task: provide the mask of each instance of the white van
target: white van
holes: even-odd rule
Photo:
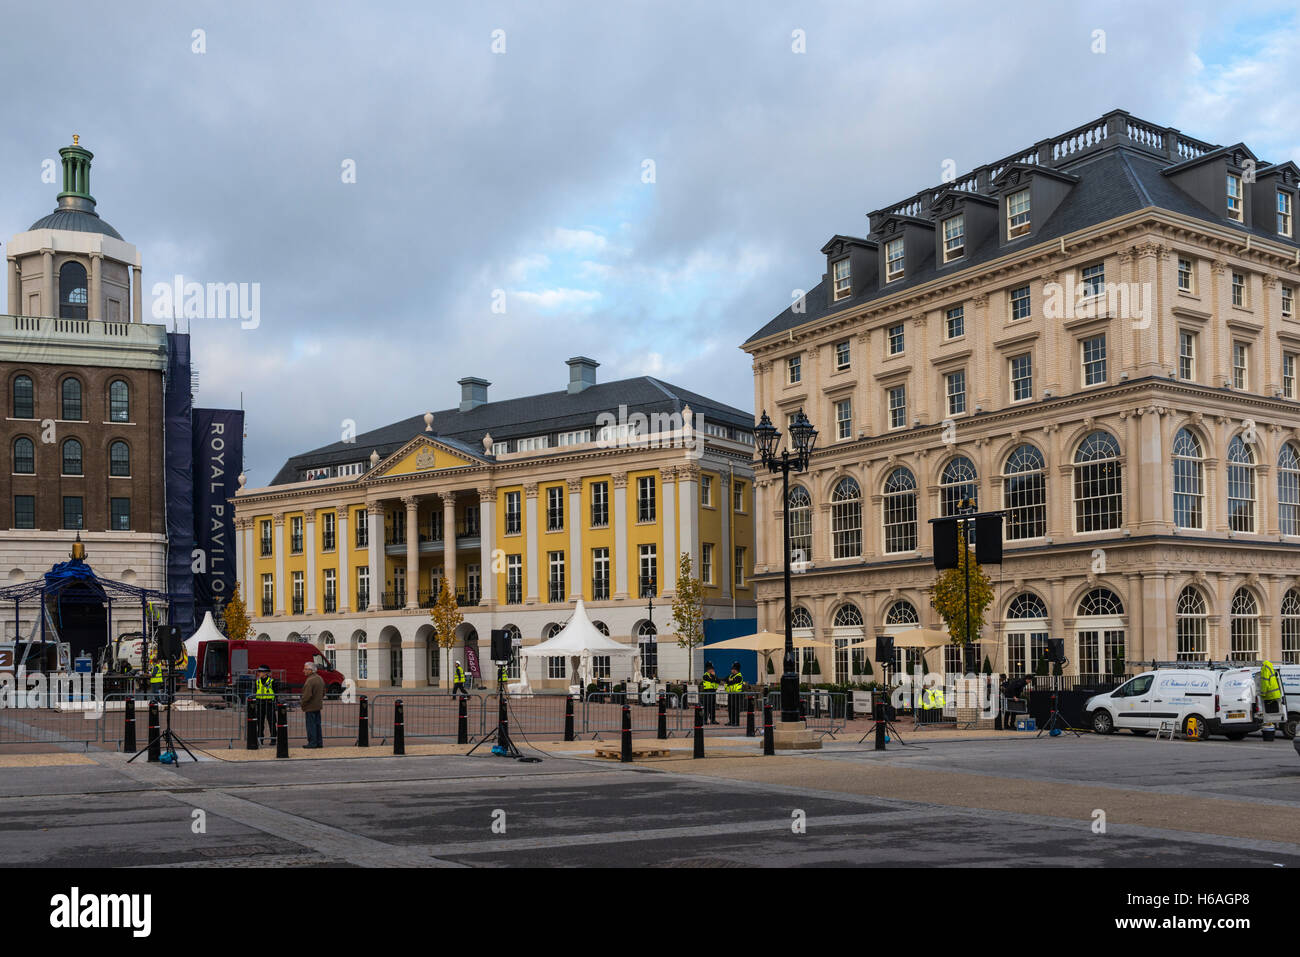
[[[1277,666],[1280,681],[1287,710],[1286,716],[1279,724],[1279,729],[1285,738],[1295,738],[1297,731],[1297,727],[1300,722],[1300,664],[1283,664]]]
[[[1108,734],[1121,727],[1142,735],[1159,728],[1167,720],[1188,737],[1204,737],[1210,734],[1222,734],[1234,741],[1261,727],[1258,678],[1247,668],[1220,670],[1190,669],[1160,669],[1139,674],[1112,692],[1091,697],[1085,704],[1085,712],[1093,730],[1100,734]]]

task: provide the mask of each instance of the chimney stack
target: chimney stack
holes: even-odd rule
[[[599,363],[592,359],[582,356],[576,356],[565,361],[570,370],[570,377],[568,388],[568,394],[576,394],[596,384],[596,369]]]
[[[490,382],[481,378],[473,377],[466,377],[457,381],[462,390],[461,400],[458,411],[465,412],[487,403],[487,392]]]

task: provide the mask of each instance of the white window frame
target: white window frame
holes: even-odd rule
[[[1192,260],[1178,256],[1177,265],[1177,286],[1179,291],[1190,294],[1194,294],[1195,280],[1194,264]]]
[[[1234,307],[1243,308],[1249,308],[1248,283],[1245,274],[1233,271],[1231,275],[1231,302]]]
[[[846,371],[851,368],[851,346],[849,340],[842,340],[834,344],[834,366],[836,372]]]
[[[1232,346],[1232,382],[1233,388],[1239,391],[1249,391],[1250,385],[1250,344],[1241,340],[1234,340]]]
[[[966,395],[965,370],[961,369],[944,375],[947,413],[949,417],[965,414],[967,410]]]
[[[1288,191],[1279,189],[1277,193],[1277,204],[1278,234],[1288,237],[1292,237],[1292,200],[1291,195]]]
[[[906,384],[887,388],[887,402],[888,426],[890,430],[907,428],[907,413]],[[896,403],[896,399],[901,400]]]
[[[846,257],[836,261],[832,264],[833,288],[834,301],[838,301],[851,295],[851,282],[850,259]]]
[[[1084,388],[1104,385],[1108,380],[1108,361],[1107,338],[1105,332],[1080,340],[1081,372],[1081,383]],[[1091,359],[1088,358],[1089,345],[1100,341],[1101,345],[1100,357],[1095,356]],[[1095,367],[1100,365],[1102,373],[1101,377],[1094,381],[1090,380],[1090,366]]]
[[[1026,187],[1008,195],[1006,200],[1007,234],[1008,240],[1027,234],[1032,227],[1030,189]]]
[[[964,236],[964,214],[959,213],[942,220],[943,240],[943,262],[947,263],[963,257],[965,245]]]
[[[888,327],[886,331],[887,339],[887,355],[892,356],[904,354],[906,346],[905,323],[896,323],[895,325]],[[894,348],[897,341],[897,349]]]
[[[1197,337],[1196,333],[1185,330],[1179,330],[1178,378],[1185,381],[1196,381],[1196,343]]]
[[[898,237],[888,241],[885,246],[885,252],[886,282],[892,282],[904,278],[906,274],[905,261],[905,249],[903,237]]]
[[[1240,223],[1244,223],[1244,212],[1241,177],[1236,174],[1229,172],[1227,174],[1225,187],[1227,208],[1227,218]]]
[[[1010,389],[1010,401],[1014,403],[1032,400],[1034,396],[1033,389],[1033,372],[1032,353],[1024,353],[1019,355],[1011,357],[1008,362]],[[1027,375],[1017,376],[1017,363],[1023,360],[1026,364]],[[1018,383],[1026,383],[1027,387],[1025,396],[1017,396],[1017,387]]]
[[[851,439],[853,435],[852,430],[852,398],[846,398],[835,402],[836,440],[840,441]]]
[[[952,340],[963,338],[965,334],[964,321],[964,304],[959,304],[945,310],[944,340]]]
[[[801,355],[796,355],[787,358],[787,384],[791,385],[800,383],[802,379],[801,360]]]

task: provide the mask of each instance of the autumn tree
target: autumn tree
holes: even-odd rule
[[[240,589],[240,585],[237,581],[233,590],[222,611],[222,616],[226,637],[231,640],[242,640],[251,638],[254,632]]]
[[[450,653],[456,640],[455,633],[459,625],[464,621],[464,617],[450,588],[448,580],[444,577],[441,582],[438,598],[430,613],[437,643],[446,653],[446,668],[443,674],[450,678]]]
[[[672,620],[676,634],[678,646],[688,649],[688,684],[693,680],[693,649],[703,643],[703,594],[701,581],[692,575],[693,568],[689,553],[682,552],[680,559],[675,595],[672,602]]]
[[[967,547],[964,532],[959,525],[958,540],[958,567],[945,570],[938,576],[931,590],[931,603],[944,620],[952,643],[964,648],[969,637],[971,643],[978,642],[985,622],[985,612],[993,598],[993,587],[983,568],[974,558],[973,550]],[[967,606],[966,575],[969,570],[969,630],[967,623]]]

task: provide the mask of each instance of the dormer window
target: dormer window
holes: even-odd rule
[[[959,214],[943,220],[944,259],[945,263],[964,256],[964,215]]]
[[[1031,224],[1030,219],[1030,190],[1026,188],[1011,194],[1007,197],[1007,206],[1008,240],[1028,233]]]
[[[1291,216],[1291,194],[1280,189],[1277,193],[1277,231],[1279,235],[1290,237],[1292,233]]]
[[[846,258],[833,263],[834,297],[836,301],[848,297],[851,293],[850,260]]]
[[[1228,218],[1238,222],[1243,222],[1242,184],[1241,177],[1235,174],[1228,173],[1226,179],[1227,205],[1227,212]]]
[[[885,249],[886,273],[886,282],[890,282],[904,277],[905,273],[904,252],[904,241],[901,236],[887,242]]]

